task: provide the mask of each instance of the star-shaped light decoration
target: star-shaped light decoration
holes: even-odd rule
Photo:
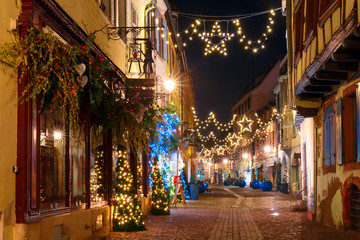
[[[253,122],[254,121],[250,119],[249,120],[245,114],[242,119],[236,123],[239,125],[240,129],[239,128],[239,133],[242,134],[246,132],[249,132],[253,129],[251,129]]]
[[[235,133],[230,133],[227,138],[229,142],[231,147],[237,147],[239,143],[239,139],[240,139],[238,135]]]
[[[224,155],[225,153],[225,148],[222,146],[221,146],[217,148],[217,155]]]
[[[205,149],[204,151],[203,149],[203,154],[205,158],[210,158],[211,154],[212,154],[210,150],[209,149]]]
[[[205,51],[204,55],[207,55],[213,53],[211,52],[217,51],[221,54],[225,55],[226,57],[227,53],[226,42],[231,39],[234,35],[229,33],[222,32],[221,27],[221,26],[217,20],[212,27],[211,32],[206,33],[204,32],[201,37],[205,42],[206,44]]]

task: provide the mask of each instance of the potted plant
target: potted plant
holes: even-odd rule
[[[284,168],[284,172],[283,179],[281,185],[281,190],[279,190],[283,193],[289,193],[288,179],[287,172],[287,168]]]

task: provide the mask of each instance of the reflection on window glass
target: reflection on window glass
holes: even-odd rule
[[[71,130],[70,143],[70,149],[71,183],[71,188],[72,196],[71,203],[72,207],[77,207],[81,206],[85,204],[85,192],[86,194],[85,185],[85,147],[84,134],[85,133]]]
[[[65,126],[60,113],[52,113],[45,111],[40,117],[40,209],[45,210],[57,209],[65,206],[65,146]]]
[[[104,156],[104,151],[102,146],[100,146],[91,150],[90,167],[90,182],[91,202],[94,204],[99,203],[103,203],[105,199],[105,183]]]

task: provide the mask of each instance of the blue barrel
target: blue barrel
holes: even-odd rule
[[[265,181],[261,183],[261,189],[264,191],[271,191],[273,186],[271,181]]]
[[[239,187],[245,187],[246,185],[246,181],[244,180],[239,180],[238,183]]]
[[[193,200],[198,200],[199,188],[199,184],[197,183],[190,183],[190,199]]]
[[[261,182],[258,180],[254,180],[252,183],[252,188],[255,189],[260,189],[261,185]]]

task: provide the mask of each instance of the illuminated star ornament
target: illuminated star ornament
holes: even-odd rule
[[[236,133],[230,133],[228,137],[229,142],[231,147],[235,146],[235,148],[238,144],[239,137],[238,137]]]
[[[251,132],[249,131],[251,131],[252,123],[253,125],[253,120],[246,118],[248,117],[244,115],[242,119],[238,122],[239,128],[240,126],[239,133]]]
[[[229,35],[231,34],[223,32],[222,33],[221,26],[217,20],[214,25],[213,25],[210,33],[203,33],[203,37],[202,38],[206,43],[205,51],[204,55],[210,54],[214,51],[216,51],[226,56],[227,54],[226,42],[232,39],[230,38],[234,36],[234,34]]]

